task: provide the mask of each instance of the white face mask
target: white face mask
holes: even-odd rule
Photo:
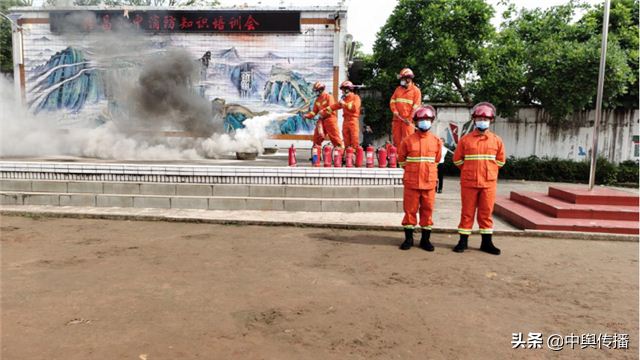
[[[407,86],[407,81],[403,79],[403,80],[400,81],[400,85],[403,86]]]
[[[485,130],[489,128],[490,122],[489,120],[484,120],[480,121],[476,121],[475,124],[476,128],[477,128],[480,130]]]
[[[431,128],[432,122],[429,120],[419,120],[417,124],[418,129],[422,131],[427,131]]]

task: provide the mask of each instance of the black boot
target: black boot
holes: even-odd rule
[[[458,243],[453,249],[454,252],[462,253],[463,251],[467,249],[468,245],[468,239],[469,235],[464,234],[460,234],[460,238]]]
[[[495,255],[499,255],[501,254],[501,250],[495,247],[492,242],[492,234],[482,234],[482,240],[480,250],[487,253]]]
[[[422,234],[420,242],[420,247],[425,250],[430,252],[434,251],[434,247],[431,243],[430,240],[431,230],[426,229],[422,229]]]
[[[413,234],[414,230],[405,228],[404,230],[405,236],[405,241],[400,245],[400,249],[403,250],[409,250],[413,245]]]

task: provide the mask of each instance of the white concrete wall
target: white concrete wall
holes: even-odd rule
[[[584,160],[589,158],[592,145],[593,125],[595,118],[595,110],[583,112],[568,117],[567,121],[577,124],[569,126],[565,129],[561,129],[548,125],[548,116],[540,108],[522,108],[517,115],[517,120],[513,119],[498,118],[490,128],[503,139],[508,156],[523,157],[534,155],[541,157],[557,157],[563,159]],[[600,128],[598,139],[598,154],[616,163],[627,160],[638,160],[637,152],[633,137],[639,135],[639,109],[623,111],[605,111]],[[450,125],[457,125],[461,131],[464,127],[465,132],[472,129],[469,122],[470,108],[458,106],[439,106],[438,111],[438,120],[434,125],[434,131],[448,143],[453,143]]]

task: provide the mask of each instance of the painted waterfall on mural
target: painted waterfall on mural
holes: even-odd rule
[[[212,103],[214,121],[221,121],[228,132],[242,127],[245,119],[270,112],[286,112],[292,116],[274,122],[268,129],[271,134],[311,134],[315,123],[302,117],[315,99],[310,85],[316,81],[333,82],[333,34],[322,27],[309,25],[299,34],[150,34],[138,35],[144,40],[132,45],[122,38],[122,46],[127,49],[111,50],[109,42],[86,34],[72,38],[51,33],[48,25],[32,25],[25,39],[26,97],[30,109],[36,113],[49,112],[62,126],[96,126],[108,120],[118,109],[117,95],[119,91],[109,79],[135,77],[146,58],[161,56],[172,48],[186,50],[197,64],[199,72],[191,81],[192,90]]]

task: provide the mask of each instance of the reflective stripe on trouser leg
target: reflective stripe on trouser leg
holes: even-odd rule
[[[405,124],[401,121],[395,120],[392,123],[392,133],[393,145],[398,147],[403,139],[414,133],[413,127]]]
[[[402,221],[402,224],[406,229],[408,225],[412,228],[417,225],[417,218],[416,216],[418,211],[420,198],[420,194],[419,190],[409,189],[405,187],[403,197],[403,208],[405,213],[404,217]]]
[[[477,220],[480,230],[481,234],[493,234],[493,224],[492,215],[495,203],[496,189],[495,183],[493,186],[486,188],[482,188],[479,194],[478,199],[478,203]]]
[[[461,234],[471,234],[473,226],[476,209],[478,202],[478,196],[481,189],[479,188],[465,187],[461,187],[461,201],[462,205],[461,210],[461,215],[460,222],[458,226],[458,232]]]
[[[430,190],[420,190],[420,207],[419,211],[420,215],[420,226],[424,229],[431,230],[433,223],[432,216],[435,203],[435,188]]]

